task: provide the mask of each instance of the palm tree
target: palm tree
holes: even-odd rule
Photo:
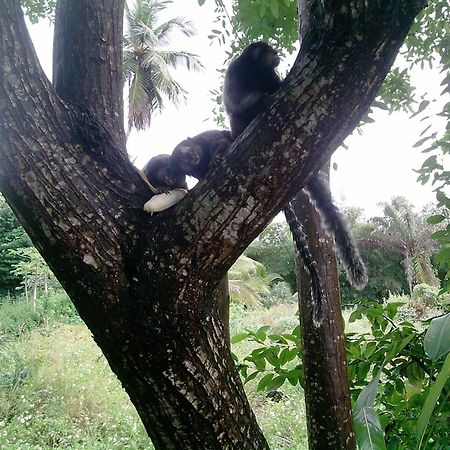
[[[413,285],[420,283],[425,283],[431,286],[439,286],[439,281],[434,273],[430,258],[434,250],[436,250],[436,244],[431,237],[432,231],[422,216],[414,212],[412,204],[402,197],[394,197],[390,203],[383,203],[384,209],[384,217],[374,217],[372,220],[376,227],[374,235],[384,242],[392,247],[397,249],[403,254],[404,258],[403,262],[408,285],[411,293]]]
[[[163,108],[163,101],[165,97],[177,105],[186,100],[186,92],[172,77],[170,69],[182,65],[186,66],[189,70],[198,70],[203,67],[196,55],[186,51],[177,51],[167,48],[174,33],[179,32],[187,37],[194,35],[194,28],[191,22],[182,17],[176,17],[165,22],[159,23],[158,14],[173,2],[169,0],[135,0],[132,6],[126,6],[126,17],[128,30],[124,37],[124,74],[129,86],[128,107],[128,132],[133,126],[140,131],[149,126],[153,112]]]

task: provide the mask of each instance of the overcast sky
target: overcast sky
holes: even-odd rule
[[[435,200],[431,185],[423,186],[416,182],[417,175],[412,171],[419,168],[426,157],[413,147],[424,125],[417,119],[410,119],[407,113],[395,113],[391,115],[381,111],[375,115],[376,123],[364,126],[362,137],[356,133],[345,140],[348,149],[340,148],[335,152],[332,161],[337,164],[337,170],[332,172],[332,188],[334,196],[340,205],[363,207],[368,216],[382,213],[377,203],[388,201],[394,196],[399,195],[405,196],[418,207]],[[224,67],[225,49],[216,44],[212,45],[207,37],[210,33],[214,20],[213,2],[207,2],[203,7],[199,7],[197,0],[176,0],[172,15],[184,15],[193,21],[197,29],[197,35],[191,38],[179,37],[174,42],[178,49],[188,50],[199,55],[205,67],[203,72],[190,73],[182,69],[176,71],[175,77],[189,93],[186,105],[177,109],[168,103],[163,113],[154,115],[150,129],[143,132],[132,132],[128,141],[128,152],[138,167],[142,167],[150,157],[160,153],[170,153],[176,144],[187,137],[211,128],[215,128],[211,113],[213,105],[208,91],[218,88],[218,76],[216,69]],[[42,65],[50,78],[51,64],[52,29],[46,21],[30,27],[32,38]],[[413,80],[421,93],[430,92],[438,93],[440,80],[438,72],[428,70],[414,72]]]

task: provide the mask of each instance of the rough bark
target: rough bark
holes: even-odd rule
[[[222,321],[224,328],[224,333],[226,341],[229,345],[230,341],[229,314],[230,302],[229,288],[229,284],[228,273],[220,281],[218,286],[215,291],[215,298],[214,300],[217,304],[219,315]]]
[[[351,403],[348,383],[343,320],[341,310],[338,274],[333,241],[322,228],[320,217],[305,191],[300,191],[292,202],[296,215],[301,218],[308,240],[309,248],[316,262],[321,282],[324,301],[322,307],[322,322],[316,326],[312,320],[315,300],[309,274],[306,270],[301,259],[297,258],[297,282],[299,289],[299,303],[302,346],[302,354],[305,382],[305,398],[309,447],[311,450],[342,449],[349,450],[356,449],[355,437],[353,429]]]
[[[303,2],[302,12],[315,20],[303,22],[303,44],[295,66],[267,112],[256,119],[234,145],[232,154],[175,207],[151,217],[141,210],[150,193],[124,153],[120,66],[121,46],[122,1],[59,0],[57,10],[55,44],[55,87],[51,86],[39,67],[17,0],[0,0],[0,189],[77,308],[136,407],[157,449],[264,449],[268,446],[256,423],[229,352],[212,292],[240,253],[331,154],[358,121],[374,97],[422,1],[401,0],[340,2],[312,0]]]

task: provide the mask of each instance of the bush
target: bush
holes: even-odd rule
[[[411,295],[411,299],[414,300],[420,301],[424,303],[428,306],[434,306],[437,302],[438,297],[439,293],[439,288],[438,288],[422,283],[414,286],[413,291]]]
[[[278,282],[273,285],[269,292],[265,292],[261,293],[261,302],[264,307],[269,308],[276,305],[283,304],[292,304],[297,303],[297,295],[293,295],[290,287],[288,283],[284,282]]]
[[[79,323],[81,321],[75,308],[65,292],[63,291],[57,291],[37,300],[35,313],[31,302],[26,302],[22,300],[3,298],[0,302],[0,335],[10,335],[17,336],[30,331],[43,324],[47,324],[51,322],[68,323]]]

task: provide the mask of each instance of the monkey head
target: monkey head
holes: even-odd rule
[[[148,180],[152,185],[164,191],[176,188],[182,188],[187,189],[187,185],[185,175],[177,170],[173,167],[170,155],[166,154],[162,154],[151,158],[142,170]]]
[[[200,144],[195,142],[192,138],[187,138],[176,146],[172,153],[171,157],[173,166],[176,170],[189,175],[192,175],[192,171],[196,169],[199,165],[201,161],[204,154],[204,150]]]
[[[276,50],[269,45],[265,42],[261,41],[257,41],[248,45],[242,52],[241,57],[256,66],[260,69],[267,70],[273,70],[278,66],[280,62],[280,58]]]

